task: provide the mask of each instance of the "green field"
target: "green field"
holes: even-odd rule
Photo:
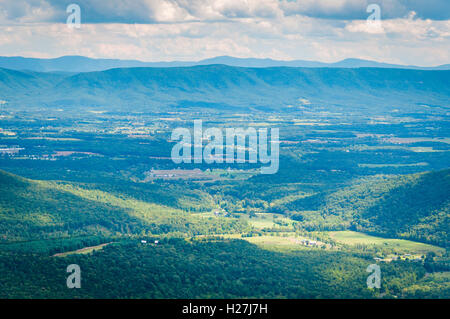
[[[97,251],[103,249],[104,246],[111,244],[109,243],[104,243],[106,244],[102,244],[94,246],[86,247],[73,251],[66,252],[62,253],[58,253],[52,256],[55,257],[65,257],[69,255],[78,254],[89,254],[95,251]]]
[[[307,247],[301,244],[300,241],[308,238],[290,236],[286,237],[272,236],[259,236],[255,237],[242,238],[247,241],[254,244],[263,249],[272,251],[287,252],[291,252],[312,249],[320,249],[325,244],[318,241],[318,246],[313,248]]]
[[[282,227],[286,227],[293,230],[291,225],[296,222],[288,218],[282,217],[278,215],[270,213],[255,213],[256,216],[250,217],[245,214],[240,215],[240,219],[248,222],[252,226],[257,229],[273,228]]]
[[[260,248],[271,251],[282,252],[286,253],[291,252],[309,250],[311,249],[316,250],[325,248],[330,250],[330,246],[322,242],[316,240],[317,246],[312,247],[303,245],[300,241],[311,239],[303,236],[299,236],[292,233],[279,233],[272,235],[267,235],[248,237],[242,237],[242,235],[236,234],[222,236],[225,238],[236,239],[241,239],[253,244],[254,244]]]
[[[390,239],[368,235],[367,234],[351,231],[336,231],[329,233],[330,237],[339,243],[350,245],[367,245],[382,246],[387,248],[391,248],[397,251],[402,252],[406,252],[420,254],[426,253],[432,251],[438,253],[444,253],[446,249],[431,245],[407,240],[397,239]]]

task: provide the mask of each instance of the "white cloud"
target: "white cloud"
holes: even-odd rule
[[[403,18],[414,10],[419,18],[426,19],[450,20],[450,2],[446,0],[321,0],[106,0],[1,0],[0,5],[0,16],[3,22],[8,21],[12,23],[25,22],[63,22],[67,5],[74,2],[81,6],[86,23],[142,23],[165,22],[181,22],[189,20],[215,20],[247,18],[271,18],[294,15],[301,15],[316,18],[338,19],[345,20],[365,19],[367,15],[366,9],[369,4],[376,3],[381,6],[383,19]]]
[[[54,0],[30,0],[25,8],[19,5],[24,0],[4,1],[0,6],[0,55],[17,55],[47,57],[78,54],[94,57],[137,59],[148,61],[175,60],[196,60],[221,55],[229,55],[241,57],[266,57],[289,60],[294,59],[317,60],[332,62],[351,57],[363,58],[387,62],[407,64],[430,65],[450,63],[450,20],[440,21],[425,19],[409,14],[404,17],[381,21],[381,28],[374,28],[364,20],[320,19],[300,13],[299,3],[274,0],[149,0],[132,2],[129,6],[129,0],[89,1],[89,8],[98,13],[96,17],[97,22],[110,19],[128,23],[86,23],[87,8],[82,4],[88,0],[78,0],[82,8],[82,29],[69,29],[63,23],[49,22],[29,23],[29,21],[65,21],[67,16],[63,6],[48,5]],[[366,1],[348,0],[324,1],[301,0],[305,10],[318,10],[329,15],[336,15],[345,8],[355,8]],[[384,0],[384,5],[398,6],[401,0]],[[148,24],[129,24],[133,21],[153,21]]]
[[[70,29],[60,24],[48,24],[0,26],[0,52],[4,55],[44,56],[49,57],[73,54],[109,58],[136,59],[147,61],[176,60],[196,60],[221,55],[229,55],[241,57],[268,57],[276,59],[295,59],[318,60],[330,62],[350,57],[355,57],[395,63],[430,65],[445,64],[450,60],[449,21],[436,21],[416,19],[398,19],[382,22],[383,33],[370,33],[367,29],[366,21],[337,22],[332,20],[321,20],[300,16],[271,19],[257,18],[246,18],[235,21],[198,22],[165,24],[83,24],[81,29]]]

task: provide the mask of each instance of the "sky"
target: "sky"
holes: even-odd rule
[[[51,58],[66,55],[79,55],[97,58],[135,59],[145,61],[166,61],[183,60],[194,61],[224,55],[239,57],[270,58],[280,60],[310,60],[326,62],[334,62],[347,58],[357,58],[408,65],[432,66],[450,63],[450,0],[68,0],[0,0],[0,56],[17,56]],[[69,27],[66,22],[72,12],[67,12],[68,4],[77,4],[80,9],[80,28]]]

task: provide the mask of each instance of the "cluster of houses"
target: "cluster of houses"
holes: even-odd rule
[[[398,256],[394,256],[386,258],[374,257],[375,262],[376,261],[383,262],[388,262],[396,260],[405,260],[420,261],[425,258],[423,257],[425,256],[416,256],[409,254],[405,254]]]
[[[3,155],[8,155],[12,156],[13,155],[17,155],[19,152],[20,151],[25,149],[18,146],[13,146],[9,147],[5,146],[1,145],[3,146],[0,146],[0,154]]]
[[[223,210],[218,210],[214,211],[214,216],[218,217],[220,216],[229,217],[229,213],[226,211],[222,209]]]
[[[141,240],[141,244],[148,244],[150,243],[146,240]],[[153,244],[156,245],[160,244],[159,243],[159,241],[158,240],[154,240]]]
[[[317,247],[318,245],[317,241],[307,239],[303,239],[299,241],[296,242],[305,246],[312,247]]]

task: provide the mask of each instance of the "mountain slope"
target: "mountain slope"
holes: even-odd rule
[[[401,237],[414,238],[423,241],[434,242],[447,247],[450,245],[449,233],[450,231],[450,169],[445,171],[433,172],[411,176],[404,184],[392,190],[384,196],[373,206],[361,214],[361,218],[357,223],[360,228],[366,231]]]
[[[391,110],[391,104],[399,107],[420,108],[418,104],[446,105],[450,94],[450,71],[430,71],[370,68],[352,69],[306,68],[244,68],[219,65],[204,66],[173,68],[142,68],[112,69],[107,71],[83,73],[71,76],[59,74],[25,73],[3,69],[0,78],[0,99],[8,101],[10,106],[19,107],[25,105],[69,107],[101,107],[107,110],[138,111],[198,106],[233,111],[237,108],[258,108],[276,110],[299,104],[298,98],[308,99],[314,104],[338,105],[364,112],[378,112]]]
[[[19,240],[42,239],[61,237],[72,235],[112,234],[120,232],[125,225],[142,228],[142,222],[128,214],[126,210],[90,200],[85,200],[68,192],[57,189],[57,185],[53,185],[49,182],[43,182],[28,180],[6,172],[0,171],[0,226],[1,242],[11,242]]]
[[[63,78],[60,75],[43,73],[31,72],[24,72],[5,69],[0,69],[0,97],[11,96],[17,94],[22,92],[24,95],[26,91],[31,90],[38,92],[39,91],[47,90],[51,88],[55,82],[59,81]]]
[[[29,180],[0,170],[0,243],[4,243],[28,240],[37,240],[84,235],[102,235],[106,236],[130,234],[163,234],[177,232],[188,234],[207,234],[223,232],[231,232],[235,229],[241,230],[245,225],[237,220],[217,218],[213,220],[203,219],[191,216],[187,213],[174,208],[138,200],[122,195],[115,195],[99,190],[66,183]]]
[[[409,239],[436,244],[446,247],[450,247],[450,240],[448,236],[450,225],[450,169],[441,171],[416,174],[397,177],[382,177],[372,181],[361,183],[351,187],[343,189],[326,197],[325,203],[321,209],[326,224],[335,223],[356,230],[384,236]]]

